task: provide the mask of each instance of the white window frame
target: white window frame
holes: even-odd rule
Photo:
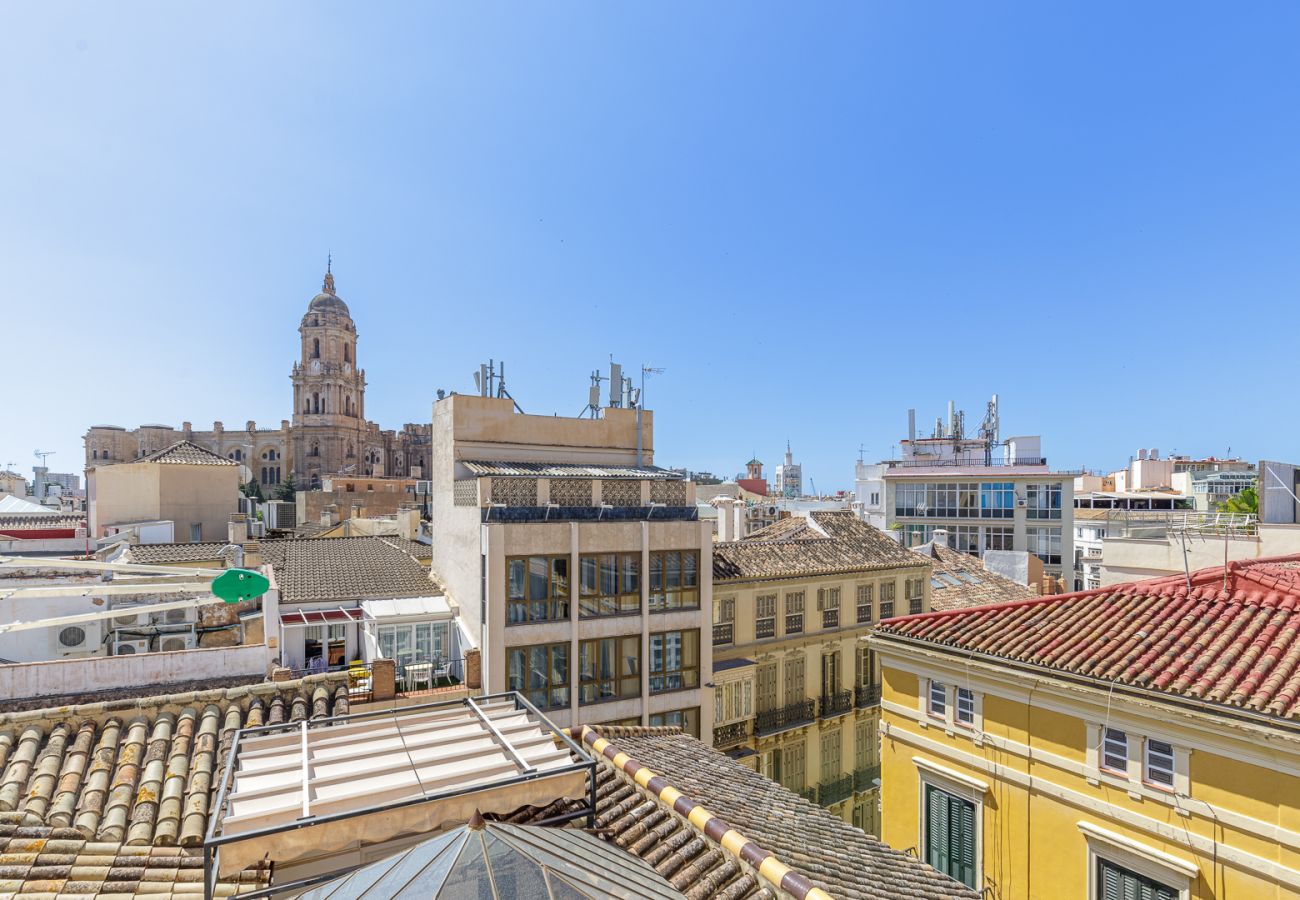
[[[1170,735],[1159,730],[1148,730],[1145,723],[1127,721],[1109,726],[1124,731],[1128,738],[1128,761],[1125,771],[1120,772],[1100,766],[1104,725],[1095,721],[1086,723],[1088,745],[1085,758],[1085,779],[1093,785],[1104,782],[1126,789],[1134,799],[1145,797],[1173,804],[1173,795],[1191,796],[1190,771],[1191,749],[1184,746]],[[1146,740],[1152,738],[1172,747],[1174,756],[1174,780],[1172,788],[1146,780]]]
[[[933,678],[928,680],[925,702],[925,712],[930,718],[946,722],[948,718],[948,702],[947,697],[948,689],[946,684]],[[942,695],[942,709],[935,711],[936,688]]]
[[[1123,729],[1110,725],[1102,727],[1099,749],[1099,767],[1102,771],[1112,774],[1128,776],[1130,772],[1130,761],[1131,743],[1129,734]],[[1123,765],[1119,767],[1110,765],[1108,761],[1113,754],[1109,746],[1113,735],[1118,735],[1123,741]]]
[[[1145,784],[1157,790],[1174,791],[1178,778],[1177,753],[1173,744],[1157,737],[1146,736],[1143,740],[1142,777]],[[1151,772],[1157,767],[1152,767],[1152,750],[1151,745],[1153,741],[1162,744],[1169,749],[1167,756],[1168,764],[1158,767],[1160,772],[1168,772],[1168,782],[1159,781],[1151,777]]]
[[[918,771],[917,808],[917,835],[916,846],[918,855],[924,860],[926,853],[926,785],[937,788],[973,804],[975,815],[975,885],[983,885],[983,825],[984,799],[990,789],[988,784],[946,766],[918,756],[913,756],[912,760]]]
[[[976,693],[971,689],[958,686],[954,689],[954,723],[959,727],[971,729],[976,728],[977,712]],[[963,703],[963,694],[969,699],[969,719],[963,719],[962,715]]]
[[[1172,855],[1140,843],[1087,821],[1078,821],[1077,826],[1087,842],[1086,870],[1087,898],[1094,900],[1099,896],[1096,873],[1099,859],[1103,859],[1143,876],[1167,885],[1178,892],[1179,900],[1191,900],[1191,885],[1199,876],[1199,867]]]

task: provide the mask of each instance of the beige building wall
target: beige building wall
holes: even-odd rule
[[[239,471],[238,466],[220,465],[182,465],[141,462],[91,468],[87,470],[88,500],[90,511],[90,526],[95,537],[103,536],[105,527],[127,523],[156,520],[173,521],[175,540],[186,543],[196,538],[191,526],[199,526],[197,541],[216,541],[225,539],[231,514],[238,511]]]
[[[878,834],[878,733],[880,684],[877,663],[864,640],[880,617],[930,610],[930,566],[918,558],[917,566],[748,582],[714,582],[713,589],[714,746],[869,832]],[[760,614],[773,607],[775,620],[768,627]],[[802,613],[792,611],[792,598],[802,595]],[[919,605],[908,605],[909,580]],[[834,591],[838,591],[838,606],[831,606]],[[769,598],[761,610],[758,598]]]
[[[1101,587],[1147,578],[1181,574],[1223,565],[1225,558],[1230,562],[1296,554],[1300,553],[1300,525],[1260,525],[1255,536],[1188,535],[1185,543],[1176,537],[1154,538],[1105,538],[1102,551]],[[1184,545],[1186,549],[1186,563],[1184,559]]]

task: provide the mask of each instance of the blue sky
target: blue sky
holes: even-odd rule
[[[7,4],[0,9],[0,372],[5,382],[0,458],[30,473],[33,448],[57,450],[51,468],[81,470],[81,435],[90,423],[276,423],[288,414],[297,324],[332,250],[338,287],[358,322],[370,417],[387,427],[428,419],[435,389],[472,390],[470,374],[486,358],[507,359],[510,388],[527,412],[574,414],[584,405],[588,373],[610,358],[667,369],[647,390],[658,419],[658,462],[734,473],[753,452],[774,466],[788,437],[819,489],[850,487],[859,444],[870,459],[888,457],[911,406],[928,422],[953,398],[977,420],[989,393],[1002,395],[1004,433],[1042,433],[1048,459],[1063,466],[1119,466],[1136,447],[1292,459],[1300,425],[1279,405],[1297,343],[1293,300],[1300,268],[1300,60],[1294,49],[1300,6],[1278,3],[864,3],[806,4]]]

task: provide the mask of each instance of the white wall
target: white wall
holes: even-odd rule
[[[145,685],[264,675],[268,670],[267,648],[261,644],[223,648],[214,648],[24,663],[20,665],[0,665],[0,700],[66,694],[79,694]]]

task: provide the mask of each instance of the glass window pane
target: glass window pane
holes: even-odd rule
[[[548,598],[548,560],[544,557],[531,557],[528,561],[529,566],[528,595],[530,600],[538,600]]]
[[[525,598],[525,579],[526,565],[524,559],[511,559],[508,563],[508,595],[510,599],[521,600]]]

